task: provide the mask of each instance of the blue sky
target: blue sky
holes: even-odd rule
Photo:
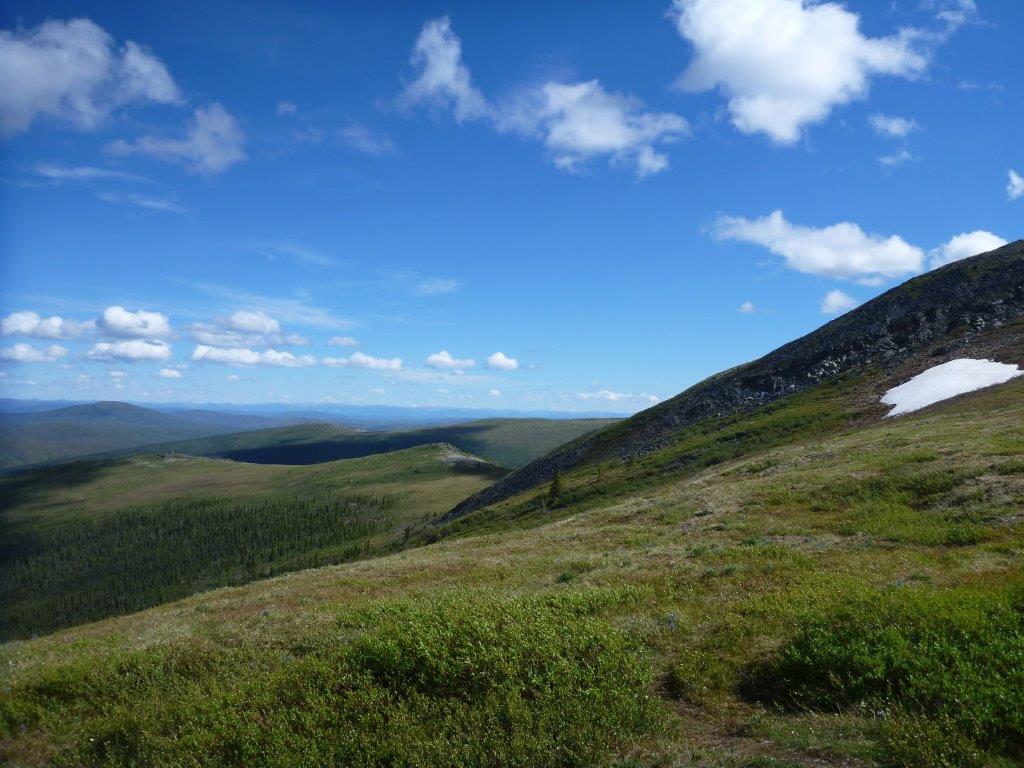
[[[793,0],[700,0],[535,4],[527,9],[476,3],[174,3],[8,2],[0,9],[0,394],[21,397],[181,402],[321,402],[629,412],[648,406],[721,369],[752,359],[926,269],[1021,237],[1024,218],[1024,63],[1020,45],[1024,6],[1014,0],[904,0],[835,4]]]

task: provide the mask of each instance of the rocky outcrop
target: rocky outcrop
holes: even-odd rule
[[[680,394],[622,422],[573,441],[509,475],[459,504],[445,516],[446,520],[486,506],[550,481],[554,470],[566,471],[585,462],[641,456],[666,446],[678,430],[704,419],[753,409],[784,396],[810,388],[835,375],[867,366],[894,367],[925,347],[947,340],[951,346],[967,345],[977,332],[1011,323],[1024,317],[1024,239],[994,251],[962,260],[914,278],[841,317],[755,361],[710,377]]]

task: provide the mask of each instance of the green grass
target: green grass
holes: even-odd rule
[[[9,737],[20,728],[43,727],[71,715],[77,723],[67,745],[53,756],[55,764],[110,766],[296,765],[489,766],[592,766],[606,764],[616,751],[655,727],[659,714],[651,693],[652,668],[634,639],[591,615],[600,603],[581,593],[550,599],[480,600],[448,595],[427,606],[405,601],[342,617],[338,627],[306,640],[301,648],[271,651],[250,645],[238,648],[162,649],[110,658],[100,669],[82,665],[54,669],[20,685],[0,706],[0,732]]]

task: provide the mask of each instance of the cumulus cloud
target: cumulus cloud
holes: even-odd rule
[[[1024,178],[1012,169],[1008,171],[1008,182],[1006,190],[1009,200],[1015,200],[1024,196]]]
[[[119,338],[151,339],[164,338],[170,335],[171,331],[169,320],[166,316],[160,313],[141,310],[132,312],[118,305],[107,307],[95,323],[99,330],[107,335]]]
[[[693,59],[678,81],[683,90],[698,92],[719,88],[726,96],[733,125],[743,133],[763,133],[779,144],[797,142],[805,126],[825,120],[835,107],[866,97],[872,77],[882,75],[913,77],[925,72],[929,57],[915,45],[920,35],[906,29],[890,37],[872,38],[861,34],[858,15],[833,2],[817,3],[798,0],[675,0],[672,13],[679,34],[693,46]]]
[[[360,352],[356,352],[347,358],[326,357],[321,359],[321,363],[329,367],[349,367],[379,370],[399,371],[402,367],[402,360],[398,358],[377,358]]]
[[[334,336],[328,341],[329,346],[336,347],[354,347],[359,345],[359,342],[354,338],[350,336]]]
[[[504,353],[499,351],[494,353],[487,358],[487,363],[489,368],[506,371],[516,370],[519,366],[518,362],[515,358],[507,357]]]
[[[279,322],[262,311],[247,311],[241,310],[233,313],[223,320],[223,326],[228,329],[243,332],[263,334],[277,333],[281,331]]]
[[[821,313],[828,315],[837,315],[842,314],[858,306],[860,302],[840,290],[836,289],[827,293],[823,299],[821,305]]]
[[[844,222],[821,228],[798,226],[787,221],[779,209],[767,216],[751,220],[740,217],[722,216],[716,224],[715,235],[720,239],[757,244],[784,258],[789,267],[803,273],[839,279],[859,279],[871,282],[921,271],[924,263],[924,252],[895,235],[888,237],[867,233],[854,223]]]
[[[212,323],[193,323],[188,330],[190,338],[200,344],[210,346],[243,348],[253,346],[278,346],[282,345],[301,346],[308,346],[310,342],[307,338],[295,333],[283,333],[279,321],[262,311],[239,310],[226,317],[216,317]]]
[[[427,278],[418,283],[414,289],[414,293],[420,296],[431,296],[452,293],[458,290],[460,286],[460,282],[453,278]]]
[[[345,145],[359,152],[373,156],[378,156],[395,153],[396,149],[393,143],[387,137],[378,135],[362,124],[355,122],[351,122],[346,126],[338,130],[338,136]]]
[[[57,345],[52,345],[43,349],[38,349],[25,343],[17,343],[12,346],[0,349],[0,361],[18,363],[50,363],[58,360],[67,354],[68,350],[64,347]]]
[[[62,318],[58,316],[42,317],[37,313],[32,311],[23,311],[9,314],[0,321],[0,331],[4,335],[20,335],[44,339],[63,339],[74,338],[90,330],[94,327],[93,323],[79,323],[73,320]]]
[[[255,366],[259,365],[290,368],[314,366],[317,360],[311,355],[297,355],[272,349],[258,351],[246,348],[220,348],[201,344],[196,346],[192,353],[191,358],[194,362],[204,362],[243,366]]]
[[[475,367],[475,360],[471,359],[460,359],[453,357],[446,349],[429,355],[426,360],[427,365],[438,369],[459,370]]]
[[[51,20],[29,30],[0,31],[0,134],[10,136],[26,130],[39,117],[50,117],[83,130],[95,129],[117,108],[137,102],[178,103],[181,99],[178,89],[164,64],[143,47],[130,41],[116,50],[113,37],[87,18],[64,20]]]
[[[207,107],[199,107],[195,111],[184,138],[170,138],[147,135],[130,142],[118,140],[108,145],[106,150],[116,155],[146,155],[161,160],[181,163],[190,171],[206,175],[218,173],[247,158],[243,149],[244,136],[234,117],[219,103],[213,103]]]
[[[183,374],[178,370],[167,368],[162,368],[157,375],[159,378],[173,380],[183,379]]]
[[[739,306],[738,311],[744,314],[751,314],[756,313],[757,309],[754,303],[748,300],[744,302]]]
[[[536,89],[520,95],[500,115],[500,126],[540,138],[552,155],[557,168],[574,171],[594,157],[606,156],[616,163],[632,166],[640,177],[660,172],[669,166],[667,157],[655,150],[655,144],[671,142],[689,134],[689,127],[686,119],[671,113],[645,112],[642,102],[630,96],[606,91],[596,79],[591,81],[568,84],[549,82]]]
[[[497,389],[490,389],[489,391],[489,395],[493,397],[500,397],[501,395],[501,391]]]
[[[141,339],[133,339],[124,341],[95,343],[87,354],[88,359],[103,361],[116,360],[133,361],[168,361],[171,356],[171,347],[164,342]]]
[[[954,236],[947,242],[929,251],[929,269],[933,269],[958,260],[999,248],[1006,245],[1008,241],[990,232],[983,230],[977,230],[968,233],[964,233]]]
[[[407,105],[423,105],[450,110],[457,121],[488,120],[499,131],[512,132],[541,141],[551,153],[556,167],[570,171],[580,170],[591,158],[606,157],[616,164],[633,168],[639,177],[657,173],[668,167],[668,157],[654,149],[656,145],[674,141],[689,134],[688,122],[677,114],[646,111],[639,100],[631,96],[606,91],[597,80],[569,83],[551,81],[526,89],[497,105],[492,104],[473,86],[469,70],[462,61],[461,41],[452,30],[449,18],[427,21],[415,45],[412,61],[420,76],[405,89],[400,101]]]
[[[889,116],[875,113],[869,117],[869,122],[874,130],[880,135],[892,138],[906,138],[910,133],[918,128],[918,124],[913,119],[897,116]]]

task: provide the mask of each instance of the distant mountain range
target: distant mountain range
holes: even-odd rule
[[[118,402],[76,404],[42,411],[40,401],[28,401],[21,412],[13,411],[19,401],[5,401],[0,408],[0,470],[87,458],[117,458],[143,451],[226,458],[253,463],[310,464],[368,455],[444,441],[508,468],[518,468],[564,442],[611,423],[614,419],[583,419],[500,418],[465,420],[465,414],[479,415],[477,411],[399,408],[367,408],[354,417],[355,425],[340,423],[334,414],[296,409],[283,411],[264,405],[265,413],[248,413],[189,408],[156,409]]]

